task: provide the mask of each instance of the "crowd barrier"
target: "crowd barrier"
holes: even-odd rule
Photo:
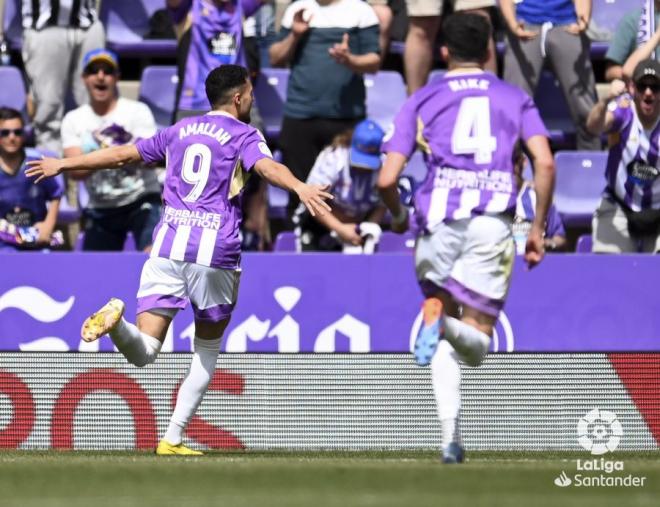
[[[435,411],[429,369],[417,367],[408,351],[420,321],[420,299],[410,255],[245,255],[239,299],[211,387],[187,433],[193,446],[206,448],[289,449],[426,449],[439,447],[440,430]],[[509,299],[498,325],[491,354],[480,368],[463,368],[463,435],[468,449],[579,450],[577,422],[596,407],[615,413],[623,428],[619,450],[657,450],[660,435],[660,318],[654,293],[660,279],[660,266],[653,256],[556,255],[530,272],[517,260]],[[127,364],[107,337],[90,346],[79,341],[79,328],[84,317],[112,296],[125,299],[131,319],[143,256],[139,254],[7,254],[0,257],[0,447],[32,449],[113,449],[152,448],[166,427],[176,390],[187,368],[193,330],[190,309],[176,317],[163,352],[154,364],[140,370]]]

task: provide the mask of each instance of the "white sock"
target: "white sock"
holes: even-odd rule
[[[460,386],[461,378],[459,359],[457,353],[446,340],[442,340],[439,344],[431,363],[432,380],[438,416],[441,423],[442,433],[442,448],[447,447],[452,441],[460,444],[461,440],[459,422],[459,417],[461,402]]]
[[[490,341],[490,337],[486,334],[471,326],[453,317],[445,316],[444,321],[445,332],[444,337],[453,347],[463,361],[469,366],[479,366],[488,352]]]
[[[176,405],[164,438],[170,443],[176,445],[181,443],[184,430],[200,404],[215,370],[217,358],[219,353],[221,338],[213,340],[207,340],[194,337],[194,352],[189,370],[178,392]]]
[[[127,322],[123,317],[109,334],[111,338],[119,351],[123,354],[130,363],[136,366],[141,367],[154,362],[163,344],[156,338],[141,332],[134,324]]]

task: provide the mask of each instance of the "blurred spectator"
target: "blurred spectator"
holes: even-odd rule
[[[284,13],[278,42],[272,45],[270,50],[271,62],[274,66],[284,66],[291,63],[291,73],[288,83],[287,96],[279,142],[284,162],[300,180],[306,180],[318,154],[338,134],[352,127],[365,117],[366,111],[363,73],[376,73],[380,65],[378,20],[372,8],[361,0],[298,0],[289,6]],[[296,199],[290,199],[290,212],[298,205]]]
[[[515,154],[514,173],[516,187],[518,191],[514,220],[512,226],[513,237],[518,255],[524,255],[528,236],[534,220],[536,207],[536,194],[533,181],[524,180],[523,175],[526,158],[520,145],[519,145]],[[545,229],[544,246],[546,252],[555,252],[565,250],[567,241],[565,229],[560,214],[552,203],[548,210]]]
[[[177,57],[179,73],[179,90],[177,94],[177,109],[196,112],[206,111],[210,109],[204,87],[206,77],[212,69],[224,64],[236,64],[247,67],[244,44],[243,19],[253,14],[262,4],[262,0],[165,0],[176,25],[176,30],[180,37]]]
[[[86,89],[78,78],[82,71],[82,56],[92,49],[105,46],[104,28],[98,18],[96,7],[97,0],[22,0],[21,4],[24,30],[22,50],[22,55],[34,102],[34,113],[33,124],[35,129],[37,146],[57,153],[61,153],[60,130],[67,94],[72,88],[74,99],[78,105],[86,103],[88,99]]]
[[[660,62],[650,59],[640,62],[633,74],[633,80],[628,89],[632,96],[625,94],[626,88],[622,81],[612,82],[607,99],[598,102],[589,116],[587,125],[594,134],[609,133],[610,147],[606,169],[606,185],[601,202],[593,217],[593,252],[602,253],[646,252],[657,253],[660,249],[660,164],[657,147],[660,130]]]
[[[590,134],[585,125],[587,117],[596,101],[595,79],[590,56],[590,42],[585,32],[589,24],[591,13],[591,0],[576,1],[568,0],[525,0],[514,5],[514,0],[500,0],[500,6],[504,19],[508,27],[507,36],[507,45],[504,58],[504,79],[520,87],[533,97],[537,86],[544,62],[548,58],[554,73],[560,84],[577,131],[577,149],[582,150],[598,150],[602,147],[599,138]]]
[[[650,39],[653,32],[649,27],[654,26],[660,26],[660,0],[655,0],[652,4],[650,0],[645,0],[643,8],[633,9],[622,17],[618,24],[605,56],[606,63],[605,78],[608,82],[617,79],[623,79],[623,66],[639,45],[642,45]],[[645,57],[641,57],[638,61],[650,57],[650,51]],[[635,65],[631,63],[631,70],[634,70]],[[653,18],[648,14],[653,10]],[[644,19],[641,18],[644,9]]]
[[[24,173],[28,161],[40,158],[38,153],[28,156],[24,148],[25,141],[23,120],[20,111],[0,106],[0,250],[34,246],[46,246],[51,244],[63,189],[56,179],[43,180],[36,185]],[[26,238],[26,233],[36,234],[36,237]]]
[[[378,172],[381,166],[380,147],[385,133],[378,124],[368,119],[360,122],[357,126],[338,135],[333,139],[332,144],[320,152],[307,180],[308,184],[328,186],[335,199],[331,203],[333,209],[331,213],[313,219],[301,203],[296,214],[302,251],[311,250],[340,251],[347,246],[361,247],[365,242],[365,235],[372,235],[372,243],[377,241],[380,235],[380,225],[385,213],[385,209],[378,194],[376,187]]]
[[[658,59],[659,56],[657,48],[660,43],[660,28],[658,28],[658,18],[657,14],[660,9],[660,1],[644,0],[642,8],[639,10],[638,23],[638,30],[636,40],[636,49],[628,55],[622,70],[623,76],[626,80],[630,80],[635,69],[640,62],[649,58]]]
[[[70,173],[74,178],[84,180],[89,196],[89,202],[83,213],[85,220],[84,250],[102,250],[121,251],[128,232],[132,232],[138,249],[148,251],[150,247],[153,228],[159,219],[161,206],[160,187],[155,170],[130,166],[119,170],[77,171]],[[72,157],[104,147],[132,143],[138,139],[153,136],[156,131],[155,120],[147,105],[136,101],[118,97],[117,84],[119,73],[117,58],[113,52],[103,49],[95,49],[85,55],[82,79],[89,92],[90,102],[66,114],[62,124],[62,141],[65,157]]]
[[[406,0],[409,23],[408,31],[405,42],[404,59],[405,75],[408,92],[410,95],[426,84],[435,56],[435,43],[438,35],[443,7],[443,0]],[[454,11],[467,11],[482,14],[490,20],[491,14],[489,10],[496,6],[496,0],[452,0]],[[497,74],[497,65],[494,41],[491,36],[489,44],[489,53],[485,69]]]
[[[384,59],[388,51],[389,46],[390,32],[393,20],[393,12],[390,6],[390,0],[366,0],[373,9],[379,21],[379,43],[381,59]]]

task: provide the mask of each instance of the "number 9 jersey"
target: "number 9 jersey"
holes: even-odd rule
[[[166,162],[166,173],[163,194],[163,211],[160,221],[154,230],[151,256],[193,263],[215,268],[236,269],[240,266],[240,246],[239,233],[242,216],[242,194],[251,170],[258,160],[272,156],[261,134],[254,128],[227,114],[215,111],[202,116],[187,118],[159,132],[151,138],[138,141],[136,146],[145,163]]]
[[[487,72],[466,71],[462,74],[457,70],[431,82],[408,98],[397,115],[383,145],[383,152],[397,152],[409,158],[418,147],[422,151],[428,171],[423,182],[416,191],[415,202],[417,225],[419,231],[433,232],[440,224],[484,214],[508,214],[513,216],[517,192],[513,175],[513,159],[515,146],[519,139],[526,141],[535,135],[548,136],[535,104],[525,92]]]

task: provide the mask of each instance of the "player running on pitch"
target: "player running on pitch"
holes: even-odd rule
[[[415,255],[416,275],[426,299],[423,306],[423,322],[414,347],[415,358],[421,366],[431,363],[433,384],[442,431],[442,461],[449,463],[462,462],[463,455],[458,422],[460,404],[460,360],[470,366],[478,366],[486,355],[494,325],[507,295],[514,256],[514,248],[511,229],[517,195],[513,175],[514,148],[519,138],[523,140],[532,159],[537,197],[536,215],[526,245],[525,259],[531,268],[543,259],[543,233],[554,182],[554,161],[548,144],[547,133],[532,99],[521,90],[484,71],[483,66],[488,56],[490,25],[481,15],[456,14],[447,18],[443,26],[445,45],[440,49],[449,69],[444,76],[420,89],[407,100],[395,119],[393,131],[382,147],[387,156],[378,183],[385,203],[393,215],[392,230],[403,233],[408,227],[407,209],[399,204],[397,178],[416,148],[423,150],[428,173],[415,195],[416,223],[418,234]]]
[[[166,176],[163,194],[164,207],[161,219],[155,229],[151,254],[143,267],[137,299],[137,326],[123,319],[124,303],[114,298],[84,322],[81,333],[84,341],[91,342],[108,333],[119,351],[134,365],[141,367],[153,362],[157,357],[173,316],[191,300],[195,317],[194,353],[189,371],[180,388],[175,408],[166,433],[156,449],[157,454],[202,455],[182,444],[183,432],[203,398],[214,372],[222,335],[228,324],[236,301],[240,275],[240,250],[241,194],[252,169],[271,183],[296,193],[312,215],[323,214],[331,208],[323,200],[332,198],[323,188],[302,183],[284,166],[272,160],[270,151],[259,132],[248,124],[253,99],[252,88],[246,68],[235,65],[224,65],[213,70],[206,79],[206,92],[213,110],[203,116],[187,118],[134,145],[124,145],[62,160],[50,158],[33,162],[27,173],[38,181],[68,171],[80,169],[94,170],[139,162],[153,163],[166,160]]]

